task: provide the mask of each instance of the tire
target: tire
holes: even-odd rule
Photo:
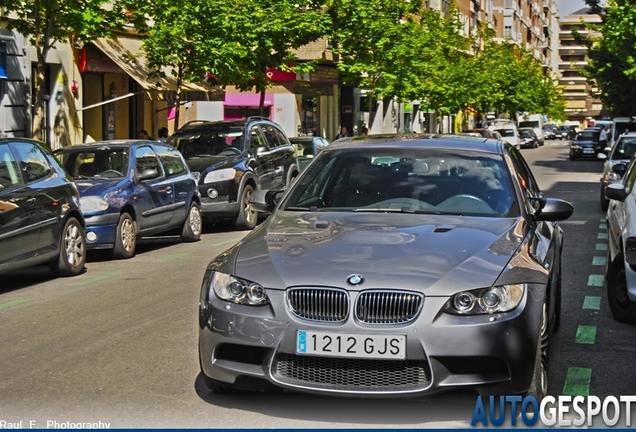
[[[120,217],[117,229],[114,248],[113,249],[113,257],[120,259],[127,259],[133,257],[135,252],[137,236],[135,223],[131,216],[127,213],[123,213]]]
[[[253,186],[245,185],[239,202],[240,206],[238,215],[232,220],[233,225],[236,229],[249,230],[253,229],[256,225],[258,218],[258,213],[254,210],[249,202],[250,198],[254,192]]]
[[[576,159],[573,154],[570,154],[569,156],[569,160],[573,161],[574,160]]]
[[[50,267],[55,275],[64,277],[77,275],[83,272],[85,268],[86,254],[85,230],[76,218],[70,217],[66,222],[63,230],[60,236],[60,249],[58,258],[54,261],[50,263]]]
[[[600,201],[601,209],[606,212],[607,212],[609,205],[609,200],[605,197],[604,192],[604,187],[602,183],[601,185],[600,197]]]
[[[624,256],[621,252],[609,266],[607,278],[607,292],[610,309],[615,319],[620,322],[631,324],[636,323],[636,302],[631,301],[628,296],[627,289],[627,283],[624,265]]]
[[[548,330],[547,303],[544,302],[542,310],[541,333],[537,344],[532,381],[528,390],[527,395],[535,397],[539,403],[546,396],[548,387],[548,372],[547,368],[548,364],[547,352],[549,335]]]
[[[555,298],[554,313],[554,322],[552,331],[555,332],[560,328],[561,320],[561,308],[562,300],[561,277],[561,273],[559,270],[559,275],[557,285],[557,289]]]
[[[181,237],[182,241],[187,242],[194,242],[199,241],[201,236],[202,230],[202,217],[199,205],[195,202],[193,202],[188,213],[186,220],[183,225],[181,231]]]
[[[533,144],[533,148],[535,148],[535,149],[539,147],[540,145],[538,141],[534,141]]]

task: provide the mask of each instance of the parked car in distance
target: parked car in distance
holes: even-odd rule
[[[84,219],[80,209],[79,192],[72,179],[44,144],[33,140],[21,138],[0,138],[0,274],[41,264],[48,264],[56,276],[73,276],[82,273],[85,268],[86,253]]]
[[[273,121],[263,117],[248,117],[247,119],[232,121],[197,121],[189,122],[171,136],[166,142],[182,153],[190,169],[197,180],[202,202],[202,212],[205,219],[217,219],[230,218],[235,228],[248,230],[254,228],[259,217],[250,204],[250,198],[254,191],[273,188],[278,189],[287,187],[299,173],[299,168],[295,150],[281,127]]]
[[[605,196],[612,201],[608,208],[606,220],[607,226],[607,232],[613,234],[608,236],[608,242],[605,277],[606,281],[608,303],[614,318],[618,321],[632,324],[636,323],[636,200],[636,170],[633,158],[629,164],[619,163],[613,166],[613,170],[621,177],[620,181],[608,184],[605,188]]]
[[[56,156],[73,178],[80,192],[81,208],[86,221],[86,243],[88,249],[111,249],[115,258],[131,258],[135,253],[137,241],[141,237],[177,231],[183,241],[192,242],[200,240],[202,228],[202,220],[200,210],[200,201],[195,180],[188,169],[181,154],[173,148],[158,142],[143,140],[98,141],[90,144],[68,146],[56,151]]]
[[[522,116],[517,124],[518,128],[532,128],[536,136],[540,146],[543,146],[545,138],[544,135],[544,115],[540,114],[527,114]]]
[[[540,144],[539,145],[539,140],[535,133],[533,128],[528,127],[526,128],[519,128],[519,138],[520,144],[522,148],[538,148]]]
[[[491,126],[492,129],[497,132],[501,135],[503,140],[506,141],[518,149],[522,146],[521,145],[519,138],[518,130],[514,123],[508,123],[506,124],[498,124],[495,126]]]
[[[618,140],[614,146],[604,149],[597,156],[604,161],[603,173],[600,180],[601,184],[600,197],[600,202],[603,212],[608,210],[609,201],[605,195],[605,187],[610,184],[620,181],[621,177],[613,168],[618,164],[627,164],[633,157],[636,152],[636,131],[634,132],[629,132],[620,136]]]
[[[500,140],[503,138],[499,132],[485,128],[475,128],[473,129],[469,129],[462,132],[461,135],[480,136],[485,138],[496,139]]]
[[[552,140],[557,139],[556,133],[557,127],[556,125],[552,124],[547,124],[543,126],[544,136],[545,140]]]
[[[290,142],[296,151],[299,169],[301,172],[307,165],[318,153],[329,145],[329,143],[325,138],[317,136],[312,136],[310,137],[293,137],[289,138]]]
[[[320,152],[286,192],[260,190],[252,196],[253,206],[273,213],[259,227],[209,263],[203,278],[199,307],[199,356],[203,380],[214,392],[230,392],[236,389],[261,389],[270,385],[295,391],[337,395],[399,397],[424,395],[452,389],[475,389],[484,393],[545,395],[547,388],[547,352],[551,333],[559,326],[561,298],[561,257],[563,231],[556,222],[570,217],[574,207],[565,201],[544,197],[520,151],[503,141],[462,136],[405,134],[360,136],[342,139]]]
[[[573,160],[581,158],[592,158],[596,159],[598,154],[602,151],[599,139],[600,135],[600,128],[587,128],[577,133],[576,137],[571,141],[570,146],[569,159]]]
[[[577,133],[574,127],[570,126],[560,126],[556,129],[555,134],[556,138],[562,140],[571,140],[575,138]]]

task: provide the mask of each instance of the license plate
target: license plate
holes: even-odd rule
[[[588,154],[594,153],[594,149],[583,149],[583,153]]]
[[[388,335],[356,334],[308,331],[297,331],[296,354],[310,354],[337,357],[372,358],[375,359],[405,359],[406,347],[406,335]]]

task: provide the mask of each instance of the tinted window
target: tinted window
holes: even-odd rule
[[[586,130],[579,132],[576,137],[576,140],[585,141],[598,141],[599,139],[600,132],[598,131],[589,131]]]
[[[371,149],[352,152],[345,150],[334,152],[324,151],[319,153],[320,163],[313,164],[307,175],[297,182],[283,206],[286,209],[315,207],[327,210],[331,208],[346,211],[360,211],[366,209],[393,209],[397,211],[405,210],[500,217],[508,216],[515,201],[510,177],[502,158],[497,155],[486,155],[482,153],[462,152],[450,154],[442,151],[405,149]]]
[[[288,140],[284,134],[279,130],[275,128],[273,128],[274,130],[274,132],[278,139],[279,144],[282,145],[286,145],[288,144]]]
[[[278,137],[277,132],[273,126],[267,125],[261,125],[261,128],[265,137],[269,147],[272,148],[276,147],[280,145]]]
[[[157,147],[157,151],[159,155],[162,160],[166,170],[168,176],[174,176],[184,174],[187,170],[185,165],[179,152],[175,149],[168,147]]]
[[[232,124],[220,124],[181,130],[176,133],[168,140],[168,144],[174,147],[181,152],[186,159],[220,155],[221,154],[230,156],[243,150],[244,146],[244,130],[242,125]]]
[[[623,137],[618,140],[615,146],[612,155],[612,159],[631,159],[636,152],[636,137]]]
[[[136,169],[138,174],[142,173],[147,170],[152,169],[157,170],[161,175],[163,172],[158,157],[150,147],[144,146],[136,149],[135,154],[135,159]]]
[[[498,129],[497,132],[498,132],[504,137],[514,137],[515,135],[514,129]]]
[[[46,157],[40,149],[40,148],[33,144],[27,143],[15,143],[14,147],[17,153],[17,158],[22,171],[25,173],[27,182],[31,182],[39,180],[49,176],[52,170]]]
[[[258,127],[255,126],[251,128],[250,133],[250,151],[254,154],[256,154],[256,148],[261,147],[265,146],[265,142],[261,133]]]
[[[0,193],[5,190],[7,190],[20,185],[23,183],[19,168],[8,145],[0,145]]]

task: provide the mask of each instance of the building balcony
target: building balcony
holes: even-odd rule
[[[559,46],[559,54],[562,55],[586,55],[588,51],[587,47],[581,46]]]

